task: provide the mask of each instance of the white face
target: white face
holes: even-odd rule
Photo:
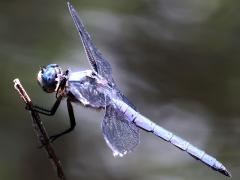
[[[62,71],[60,67],[56,64],[51,64],[46,67],[41,68],[41,69],[38,73],[37,79],[39,84],[45,92],[51,93],[56,91],[60,82],[60,78],[62,75]]]

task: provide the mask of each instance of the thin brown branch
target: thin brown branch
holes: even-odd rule
[[[33,105],[33,104],[30,98],[18,79],[16,79],[12,82],[14,82],[14,87],[18,92],[25,103],[29,108],[30,109],[29,111],[31,115],[32,119],[32,122],[34,130],[35,131],[39,141],[40,141],[41,145],[45,150],[48,155],[49,158],[57,172],[58,177],[62,180],[66,180],[66,178],[64,174],[63,168],[60,161],[56,155],[56,154],[50,142],[49,143],[49,138],[44,126],[40,118],[39,114],[35,111],[31,110]]]

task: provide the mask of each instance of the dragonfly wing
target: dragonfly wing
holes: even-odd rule
[[[112,73],[111,67],[108,61],[104,58],[102,54],[97,48],[93,42],[89,34],[82,23],[80,18],[78,14],[72,5],[68,2],[68,7],[74,23],[78,31],[84,47],[86,54],[91,65],[94,71],[100,75],[105,78],[110,82],[113,82]]]
[[[106,107],[106,113],[103,121],[102,122],[102,131],[104,135],[104,138],[106,142],[113,152],[114,156],[119,155],[117,156],[122,156],[134,150],[133,149],[139,144],[139,129],[136,125],[131,122],[129,122],[126,116],[112,105],[110,105]]]

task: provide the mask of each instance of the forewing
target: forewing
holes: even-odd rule
[[[112,105],[110,105],[106,107],[106,113],[103,121],[102,122],[102,129],[104,136],[104,138],[106,142],[113,152],[114,156],[122,156],[133,150],[139,143],[139,129],[136,125],[131,122],[129,122],[126,116],[116,108]]]
[[[107,60],[104,58],[102,54],[97,48],[93,42],[89,34],[82,23],[78,14],[72,5],[68,2],[68,7],[74,23],[79,33],[81,39],[87,56],[92,67],[94,71],[103,77],[106,78],[109,82],[113,82],[112,73],[111,67]]]

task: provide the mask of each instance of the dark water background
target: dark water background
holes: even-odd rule
[[[133,101],[142,113],[164,127],[172,131],[218,158],[232,172],[233,180],[240,179],[240,22],[240,2],[236,0],[213,0],[209,1],[197,0],[123,0],[119,1],[109,0],[74,0],[74,4],[97,45],[113,66],[114,77],[124,93]],[[41,66],[51,63],[57,63],[64,67],[74,70],[81,70],[89,68],[86,58],[66,6],[66,1],[60,0],[21,0],[0,0],[0,70],[1,74],[0,83],[0,111],[1,115],[0,136],[1,147],[0,160],[0,179],[9,180],[28,180],[57,179],[53,170],[43,151],[36,148],[38,144],[32,130],[30,118],[13,87],[12,79],[19,77],[35,103],[50,107],[54,100],[54,95],[44,93],[36,83],[36,74]],[[220,174],[216,173],[173,146],[143,131],[141,145],[132,153],[122,158],[114,158],[110,150],[106,145],[101,133],[100,123],[104,114],[74,105],[77,122],[77,126],[75,131],[55,142],[54,146],[62,162],[69,180],[89,179],[121,179],[176,180],[195,179],[215,180],[226,179]],[[55,117],[42,117],[50,134],[60,131],[68,126],[68,119],[65,102]]]

